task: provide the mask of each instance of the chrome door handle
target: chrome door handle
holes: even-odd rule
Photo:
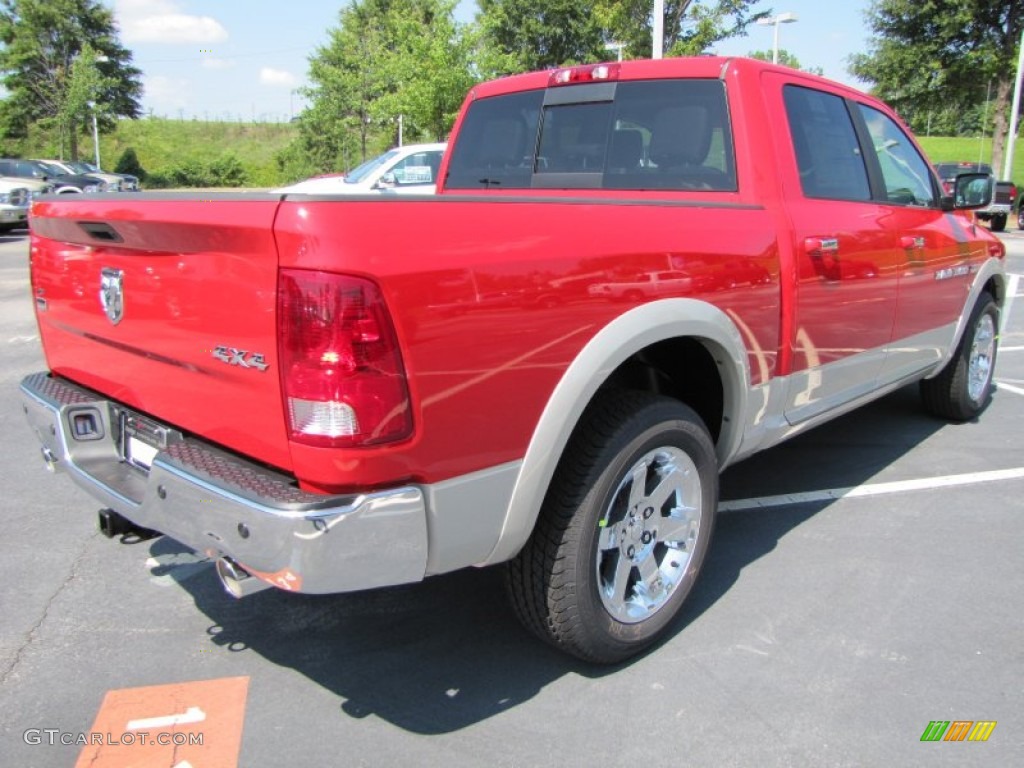
[[[819,238],[811,237],[805,239],[804,243],[806,252],[813,257],[820,257],[827,254],[833,256],[838,254],[839,250],[839,243],[838,238]]]

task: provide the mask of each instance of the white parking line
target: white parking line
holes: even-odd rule
[[[1014,301],[1017,296],[1017,289],[1022,275],[1012,273],[1008,275],[1008,282],[1004,304],[1001,315],[1000,332],[1001,334],[1005,333],[1013,306]]]
[[[719,503],[719,511],[727,512],[778,507],[804,503],[827,501],[849,498],[875,496],[912,491],[925,490],[1024,478],[1024,467],[1009,469],[997,470],[912,480],[867,484],[858,486],[736,500]]]
[[[1024,388],[1017,387],[1013,385],[1009,384],[1004,381],[997,380],[996,382],[998,390],[1004,390],[1020,395],[1024,396]]]

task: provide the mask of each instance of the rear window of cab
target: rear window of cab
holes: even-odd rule
[[[548,88],[480,99],[471,104],[454,145],[445,185],[446,189],[588,189],[737,191],[735,163],[723,82],[691,79],[593,83]]]

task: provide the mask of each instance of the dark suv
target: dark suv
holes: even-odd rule
[[[11,177],[34,179],[53,183],[55,193],[93,193],[106,191],[106,186],[101,180],[88,176],[64,173],[62,169],[43,162],[31,160],[3,158],[0,162],[0,175]]]

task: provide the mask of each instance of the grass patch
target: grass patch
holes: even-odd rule
[[[925,137],[917,136],[918,141],[932,163],[959,161],[980,162],[991,164],[992,156],[992,141],[988,136],[982,140],[977,137]],[[1018,139],[1012,170],[1011,179],[1024,182],[1024,147]],[[1002,179],[1002,167],[994,170],[997,178]]]
[[[102,164],[105,170],[113,169],[126,149],[133,147],[142,166],[148,174],[171,176],[175,169],[211,165],[231,155],[237,158],[244,170],[246,185],[256,187],[272,186],[292,180],[283,178],[275,160],[276,155],[298,137],[298,126],[286,123],[259,123],[187,120],[175,120],[151,117],[134,120],[120,120],[114,133],[100,135],[100,148]],[[21,144],[19,155],[26,157],[57,157],[57,151],[49,134],[34,130]],[[79,154],[82,159],[91,160],[93,156],[92,137],[84,134],[79,138]]]

